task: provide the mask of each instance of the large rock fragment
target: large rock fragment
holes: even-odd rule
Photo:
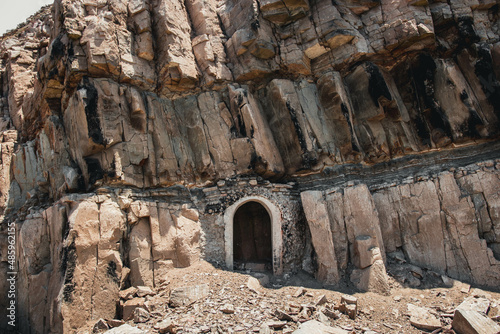
[[[305,16],[308,12],[309,8],[308,0],[287,0],[283,1],[279,0],[260,0],[260,10],[263,14],[264,18],[278,25],[282,25],[298,19]]]
[[[194,303],[198,300],[207,297],[209,292],[209,288],[207,284],[198,285],[194,286],[177,288],[171,291],[170,298],[170,305],[173,307],[185,306]]]
[[[350,279],[356,286],[359,289],[363,291],[368,291],[378,293],[384,295],[390,295],[390,289],[388,281],[388,277],[386,272],[386,268],[383,261],[378,254],[379,259],[373,261],[373,264],[366,268],[362,269],[355,269],[352,273]]]
[[[417,328],[430,331],[433,331],[442,327],[441,323],[439,319],[433,315],[426,309],[412,304],[408,304],[408,312],[410,315],[410,323]]]
[[[331,228],[327,210],[322,193],[318,191],[309,191],[301,193],[302,202],[303,206],[311,233],[312,241],[315,250],[318,257],[318,267],[317,278],[327,284],[337,284],[340,278],[338,271],[337,262],[335,255],[335,249],[331,232]]]
[[[460,309],[460,308],[455,311],[455,313],[452,324],[452,328],[459,334],[474,334],[487,333],[496,334],[500,333],[500,326],[492,320],[478,312],[473,310],[467,309]]]
[[[192,49],[191,36],[191,25],[185,8],[182,2],[176,0],[174,1],[154,1],[155,10],[153,13],[153,30],[158,38],[157,42],[158,47],[157,51],[159,56],[157,65],[159,74],[160,91],[165,94],[171,91],[179,91],[193,89],[198,79],[199,73],[196,64],[195,58]]]

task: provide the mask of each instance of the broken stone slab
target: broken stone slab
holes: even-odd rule
[[[424,330],[433,331],[442,327],[440,320],[429,312],[427,309],[411,304],[407,304],[408,312],[410,316],[410,324],[417,328]]]
[[[130,320],[133,316],[136,308],[145,308],[145,299],[143,298],[134,298],[130,300],[127,300],[123,305],[123,310],[122,312],[123,316],[123,320],[128,321],[126,320]]]
[[[329,317],[328,317],[323,313],[321,312],[316,315],[316,320],[317,320],[323,324],[329,326],[331,325],[331,321]]]
[[[154,326],[154,328],[158,330],[160,334],[171,333],[176,333],[177,331],[176,326],[173,322],[173,321],[169,319],[166,319],[162,321]]]
[[[489,300],[485,298],[470,296],[472,297],[468,297],[456,308],[459,309],[472,310],[481,313],[485,315],[487,314],[491,304]]]
[[[324,314],[330,318],[334,320],[339,319],[340,317],[340,312],[337,310],[331,310],[327,308],[324,308],[320,311]]]
[[[272,331],[271,329],[268,325],[264,323],[264,324],[261,325],[259,329],[259,334],[271,334],[273,333],[273,329]]]
[[[138,290],[138,288],[134,287],[130,287],[130,288],[123,290],[119,292],[120,298],[127,300],[132,299],[136,294]]]
[[[209,293],[209,288],[207,284],[195,285],[197,286],[185,287],[177,288],[172,291],[170,295],[170,306],[175,307],[185,306],[192,304],[198,300],[207,297]]]
[[[286,321],[280,321],[270,320],[272,321],[267,321],[263,324],[271,328],[275,329],[279,329],[284,327],[287,323]]]
[[[390,295],[390,288],[386,271],[386,268],[382,259],[379,259],[374,261],[372,265],[364,269],[354,269],[350,277],[351,282],[353,282],[359,290],[373,292],[384,295]]]
[[[312,334],[310,333],[319,334],[345,334],[349,333],[349,332],[339,328],[328,326],[318,321],[314,320],[310,320],[301,324],[298,329],[293,332],[293,334]]]
[[[134,311],[134,322],[137,323],[142,323],[147,322],[150,318],[151,317],[149,312],[142,308],[136,308]]]
[[[109,326],[105,320],[101,318],[101,319],[98,320],[93,327],[92,333],[96,333],[100,331],[109,329]]]
[[[150,287],[144,286],[139,286],[137,287],[137,291],[136,293],[138,297],[144,297],[149,295],[152,296],[156,294]]]
[[[349,295],[342,295],[341,298],[341,304],[352,304],[357,306],[357,298],[353,296]]]
[[[105,332],[105,334],[145,334],[145,332],[139,329],[128,324],[123,324],[122,326],[116,327]]]
[[[274,314],[279,320],[288,321],[294,321],[293,317],[284,311],[282,310],[277,309],[274,313]]]
[[[233,314],[235,313],[235,309],[233,304],[226,304],[220,309],[223,313],[228,314]]]
[[[297,298],[305,294],[306,293],[306,289],[302,288],[304,287],[300,287],[296,289],[293,295],[293,297]]]
[[[500,334],[500,326],[492,320],[478,312],[473,310],[467,309],[462,309],[458,308],[455,312],[453,320],[452,325],[453,330],[455,330],[457,334]]]
[[[353,296],[347,295],[342,295],[341,299],[341,303],[339,309],[339,311],[347,315],[352,319],[354,320],[356,318],[357,312],[357,298]]]
[[[111,319],[106,321],[110,329],[111,328],[118,327],[126,323],[122,320],[118,319]]]
[[[258,294],[262,291],[262,287],[258,279],[254,277],[249,277],[248,281],[247,282],[247,286],[249,290],[257,294]]]
[[[328,302],[328,299],[325,294],[320,295],[315,301],[314,303],[317,307],[318,306],[322,305]]]

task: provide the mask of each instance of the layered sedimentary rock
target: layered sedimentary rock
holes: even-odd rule
[[[19,315],[27,320],[21,332],[72,332],[101,317],[120,316],[118,291],[129,286],[158,286],[165,272],[175,267],[185,267],[200,258],[223,263],[228,261],[226,232],[233,217],[224,214],[247,197],[266,199],[272,205],[274,234],[281,238],[272,263],[288,273],[304,268],[329,285],[349,277],[363,289],[383,286],[387,254],[403,251],[408,262],[459,279],[498,288],[500,248],[498,164],[499,152],[500,69],[499,4],[493,0],[433,1],[399,1],[255,0],[233,1],[92,0],[80,1],[58,0],[0,40],[0,74],[1,146],[0,209],[3,216],[0,258],[2,275],[7,272],[7,224],[15,222],[19,278]]]

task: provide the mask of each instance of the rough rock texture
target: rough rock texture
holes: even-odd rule
[[[387,255],[403,251],[407,262],[459,279],[491,287],[500,286],[500,230],[499,173],[500,47],[499,3],[492,0],[434,1],[226,0],[57,0],[15,30],[0,38],[0,213],[1,217],[0,282],[6,282],[9,232],[15,236],[19,326],[19,332],[71,332],[100,318],[112,318],[122,311],[118,292],[131,286],[158,287],[170,269],[189,266],[201,258],[222,263],[225,258],[226,209],[249,196],[260,196],[275,205],[280,212],[273,220],[283,245],[279,261],[287,272],[305,269],[330,285],[351,275],[361,289],[384,286]],[[7,291],[7,283],[0,283],[0,291]],[[371,244],[360,242],[366,236]]]
[[[354,248],[361,243],[365,249],[368,241],[370,249],[384,249],[388,254],[401,250],[410,263],[453,277],[483,285],[494,287],[500,285],[500,255],[498,251],[498,236],[494,236],[497,228],[495,209],[498,205],[499,173],[497,164],[490,162],[459,169],[453,173],[448,171],[427,178],[406,179],[404,183],[380,185],[370,191],[364,183],[345,188],[335,188],[322,191],[318,190],[301,192],[303,206],[313,238],[312,242],[315,248],[322,249],[326,247],[337,257],[337,270],[347,272],[344,263],[353,262],[359,269],[367,271],[365,265],[360,265],[359,252]],[[323,219],[331,228],[322,232],[316,227],[314,217],[321,213],[317,207],[333,207],[337,213],[326,213]],[[314,239],[315,232],[324,235],[332,234],[334,238],[328,243]],[[323,259],[318,252],[318,267],[329,264],[328,259]],[[382,289],[383,284],[378,283],[369,288],[370,284],[363,284],[370,290]],[[370,269],[378,262],[378,266],[383,266],[383,260],[368,261]],[[361,273],[357,271],[355,281],[359,281]],[[484,207],[493,208],[489,213],[484,212]],[[337,219],[341,223],[332,225]],[[318,278],[323,279],[318,270]],[[492,191],[494,196],[486,195]],[[338,225],[345,229],[339,231]],[[350,252],[345,251],[351,246]]]

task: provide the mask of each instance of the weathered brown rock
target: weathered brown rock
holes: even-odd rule
[[[325,205],[322,201],[322,196],[321,192],[303,192],[301,195],[304,208],[308,221],[311,232],[313,245],[318,256],[319,267],[318,272],[318,279],[323,281],[328,284],[335,284],[339,281],[339,276],[337,268],[337,261],[335,257],[334,245],[331,233],[331,229],[328,217],[328,213]]]
[[[199,285],[188,287],[178,288],[172,291],[170,295],[170,306],[175,307],[189,305],[193,303],[202,298],[206,297],[208,293],[208,285],[204,284],[203,285]]]
[[[144,309],[145,307],[145,299],[143,298],[134,298],[132,299],[127,301],[123,304],[122,311],[123,319],[126,321],[133,319],[135,315],[135,309],[140,308]]]
[[[417,328],[425,330],[433,331],[437,329],[442,327],[440,320],[429,312],[427,309],[411,304],[408,304],[408,312],[410,316],[410,323]]]
[[[453,329],[459,334],[488,333],[500,333],[500,326],[493,321],[487,317],[476,311],[468,309],[456,309],[452,324]]]
[[[447,277],[496,288],[500,283],[500,212],[498,159],[500,50],[496,1],[364,1],[296,0],[220,1],[210,0],[162,1],[156,0],[80,1],[61,0],[35,14],[26,24],[0,38],[0,213],[3,223],[0,232],[0,281],[6,280],[8,226],[15,226],[19,305],[20,331],[72,333],[100,319],[115,319],[120,298],[125,305],[135,292],[122,290],[129,286],[162,287],[171,269],[190,266],[202,259],[234,265],[234,249],[227,248],[234,217],[225,214],[249,198],[263,204],[271,216],[272,270],[277,274],[307,269],[325,284],[335,284],[346,278],[351,264],[357,267],[352,278],[361,289],[386,293],[386,253],[404,251],[406,262]],[[416,271],[411,284],[419,285],[424,273]],[[0,319],[0,332],[9,327]],[[8,285],[0,282],[0,292]]]
[[[381,258],[373,261],[373,264],[368,267],[364,269],[354,269],[350,277],[350,281],[354,283],[356,287],[362,291],[368,291],[378,293],[384,295],[390,295],[390,289],[388,281],[388,277],[386,272],[386,268]]]

